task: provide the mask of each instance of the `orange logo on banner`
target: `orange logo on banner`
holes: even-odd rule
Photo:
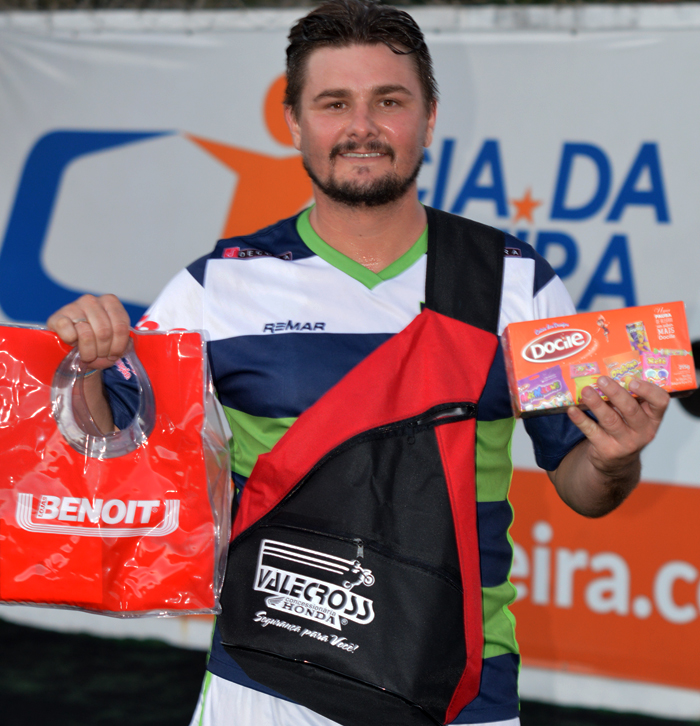
[[[591,520],[576,514],[561,502],[545,473],[516,470],[510,496],[516,515],[511,534],[515,543],[515,558],[511,578],[520,593],[513,607],[524,664],[700,689],[700,670],[691,666],[697,661],[700,648],[700,531],[697,525],[700,508],[700,489],[643,482],[620,508],[603,519]]]
[[[250,234],[296,213],[312,199],[311,183],[303,167],[301,155],[296,153],[292,156],[278,157],[212,141],[192,135],[186,136],[237,174],[238,180],[221,238]],[[277,142],[293,148],[292,138],[285,121],[282,102],[287,81],[284,75],[276,79],[269,87],[264,106],[264,116],[268,131]]]

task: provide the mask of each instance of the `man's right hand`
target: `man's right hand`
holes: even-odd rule
[[[81,359],[90,369],[107,369],[123,356],[129,343],[130,320],[128,314],[116,296],[108,294],[99,297],[84,295],[75,301],[61,308],[48,318],[47,327],[58,334],[62,341],[70,345],[77,345]]]

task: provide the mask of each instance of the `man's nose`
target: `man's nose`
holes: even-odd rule
[[[348,136],[358,141],[375,138],[379,135],[379,129],[374,116],[373,110],[369,104],[356,104],[351,115],[348,127],[346,130]]]

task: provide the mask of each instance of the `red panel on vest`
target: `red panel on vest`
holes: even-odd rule
[[[261,455],[244,490],[232,533],[233,539],[278,504],[323,456],[353,436],[377,427],[416,416],[439,404],[454,402],[477,402],[483,389],[498,341],[494,335],[426,309],[402,331],[387,341],[360,363],[300,417],[269,454]],[[465,369],[465,361],[469,362],[468,373]]]
[[[463,708],[477,696],[479,689],[483,644],[482,612],[480,592],[481,586],[477,523],[475,473],[475,435],[476,421],[473,419],[435,428],[443,464],[451,503],[464,592],[473,594],[464,598],[464,621],[466,638],[467,660],[466,667],[446,714],[445,723],[451,723]]]

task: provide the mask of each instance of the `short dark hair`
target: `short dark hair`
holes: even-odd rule
[[[432,60],[421,30],[409,14],[392,6],[380,4],[371,0],[328,0],[298,21],[292,28],[288,37],[287,58],[287,87],[284,101],[297,117],[305,76],[308,57],[314,50],[324,47],[344,47],[357,44],[373,45],[383,43],[395,54],[412,55],[428,111],[437,103],[438,91],[433,72]]]

